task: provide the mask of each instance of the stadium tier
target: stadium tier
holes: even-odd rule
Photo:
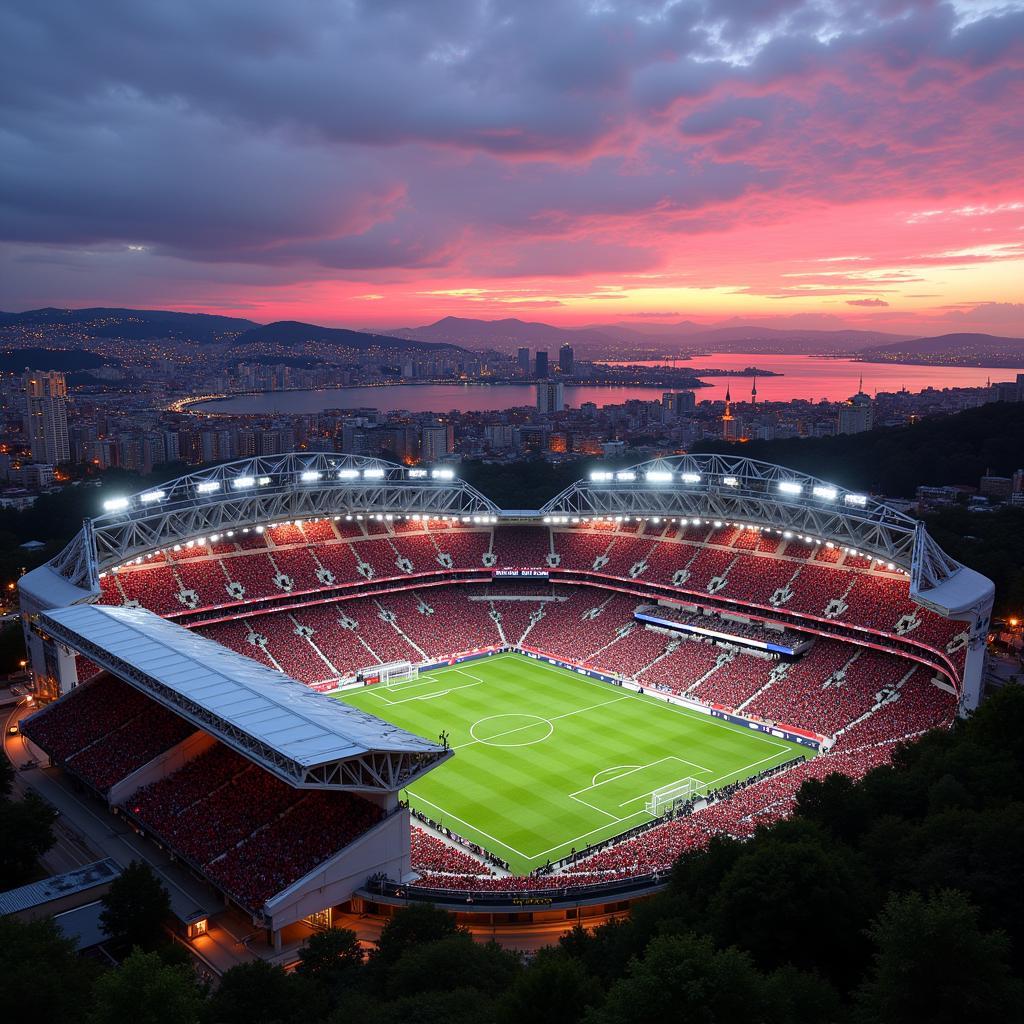
[[[879,563],[829,548],[775,539],[765,545],[766,535],[754,530],[662,526],[657,536],[639,535],[627,524],[584,524],[574,528],[506,525],[479,527],[419,523],[416,531],[399,529],[400,523],[375,523],[375,535],[337,537],[336,523],[320,520],[316,543],[307,540],[307,532],[289,524],[247,535],[247,551],[217,552],[207,545],[190,549],[187,560],[174,551],[125,566],[101,578],[102,602],[113,604],[138,604],[165,615],[185,616],[199,610],[249,605],[255,600],[311,596],[366,582],[397,581],[510,566],[547,568],[554,560],[553,579],[565,572],[638,586],[648,584],[705,602],[741,605],[783,621],[847,625],[929,648],[960,668],[964,655],[967,624],[939,616],[909,599],[909,579]]]
[[[423,736],[448,728],[443,701],[458,690],[476,718],[456,749],[512,750],[544,742],[561,721],[629,697],[731,721],[735,735],[784,736],[791,745],[709,770],[698,753],[616,754],[613,767],[586,772],[575,783],[573,811],[596,814],[601,826],[550,848],[522,839],[493,848],[470,826],[463,837],[430,820],[437,786],[403,794],[425,823],[413,825],[407,857],[421,887],[498,893],[573,887],[666,871],[681,852],[704,846],[715,833],[744,838],[763,824],[791,813],[802,781],[837,771],[856,777],[889,760],[898,743],[953,722],[977,621],[941,615],[913,599],[908,564],[781,526],[672,515],[548,515],[502,521],[479,504],[467,514],[307,514],[174,541],[122,560],[105,558],[91,598],[105,606],[146,608],[274,672],[348,700],[359,673],[373,666],[408,661],[422,670],[419,680],[378,687],[366,711]],[[383,820],[385,809],[355,793],[299,790],[219,741],[135,789],[120,805],[137,822],[242,905],[255,911]],[[104,794],[194,734],[196,728],[105,671],[92,653],[77,655],[75,677],[84,684],[26,723],[25,733],[64,767]],[[620,778],[681,758],[686,785],[663,819],[643,811]],[[530,655],[537,686],[508,709],[490,695],[486,663],[467,660],[503,651]],[[593,704],[554,713],[541,696],[543,667],[558,662],[611,691]],[[510,768],[504,783],[525,802],[539,795]],[[644,796],[672,790],[654,771]],[[465,778],[457,788],[485,786],[479,778]]]

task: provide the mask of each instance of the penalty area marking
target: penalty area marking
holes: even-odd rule
[[[597,780],[602,776],[612,772],[620,772],[627,775],[630,771],[638,770],[646,766],[642,765],[621,765],[607,768],[600,771],[593,775],[591,785],[592,787],[598,784]],[[621,777],[617,775],[612,778]]]

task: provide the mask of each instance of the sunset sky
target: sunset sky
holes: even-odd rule
[[[7,0],[0,9],[4,57],[0,111],[0,309],[98,305],[162,307],[351,326],[408,327],[447,315],[524,318],[566,324],[742,318],[819,327],[846,325],[919,334],[969,330],[1024,336],[1024,3],[801,0],[680,0],[673,2],[401,0],[167,0]]]

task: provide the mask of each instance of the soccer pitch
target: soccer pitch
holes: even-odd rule
[[[508,862],[514,872],[526,872],[652,819],[645,807],[653,791],[693,778],[713,789],[809,753],[807,748],[521,655],[503,654],[421,674],[417,679],[390,687],[373,686],[336,695],[343,701],[433,741],[445,729],[456,755],[403,792],[411,806]]]

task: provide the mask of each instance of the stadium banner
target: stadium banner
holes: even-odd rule
[[[789,726],[757,721],[734,714],[717,707],[710,707],[709,711],[712,716],[729,722],[733,724],[744,726],[769,735],[815,749],[820,750],[825,742],[825,737]]]
[[[506,567],[502,568],[495,568],[492,572],[492,579],[527,579],[548,580],[550,576],[550,572],[548,568],[532,567]]]
[[[762,650],[794,656],[798,653],[798,648],[786,645],[771,643],[677,621],[678,620],[664,619],[641,612],[634,612],[634,618],[639,621],[663,628],[726,640],[730,642],[751,647]],[[805,644],[800,649],[809,645]]]
[[[454,657],[436,661],[420,663],[419,668],[422,673],[430,670],[468,662],[491,656],[511,650],[510,647],[496,646],[490,646],[462,653]]]

